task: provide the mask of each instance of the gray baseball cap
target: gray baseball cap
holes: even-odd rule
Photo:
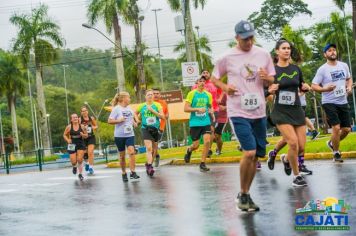
[[[247,38],[255,35],[255,31],[253,26],[250,22],[242,20],[243,21],[241,21],[235,25],[235,30],[236,36],[240,36],[242,39],[246,39]]]

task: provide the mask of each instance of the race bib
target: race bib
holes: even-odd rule
[[[92,128],[93,127],[89,126],[87,128],[87,133],[90,134],[92,133]]]
[[[156,122],[156,118],[154,117],[150,117],[146,118],[146,121],[147,125],[154,125]]]
[[[260,96],[256,93],[248,93],[241,96],[241,108],[245,110],[254,110],[258,108],[259,108],[261,101]]]
[[[338,97],[345,96],[346,92],[346,90],[345,86],[340,86],[338,87],[337,87],[333,90],[335,97]]]
[[[74,144],[68,144],[67,150],[70,151],[75,151],[76,145]]]
[[[124,128],[124,134],[131,134],[133,129],[131,125],[125,125]]]
[[[279,98],[278,102],[279,104],[288,105],[293,105],[295,104],[296,94],[295,92],[285,91],[280,91],[279,94]]]

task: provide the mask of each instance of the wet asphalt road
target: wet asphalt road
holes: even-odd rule
[[[235,209],[234,199],[238,191],[238,164],[218,165],[211,166],[211,173],[200,173],[197,166],[162,166],[152,179],[147,177],[142,168],[137,169],[142,179],[138,182],[123,183],[119,169],[107,169],[102,166],[96,167],[96,176],[86,177],[82,183],[71,173],[71,169],[67,169],[6,175],[0,175],[0,235],[66,235],[196,235],[356,235],[356,162],[350,160],[343,164],[336,165],[329,161],[315,161],[307,164],[315,173],[307,178],[310,187],[296,188],[291,185],[292,177],[285,175],[279,162],[271,172],[264,163],[261,171],[257,173],[251,191],[251,195],[256,203],[260,205],[262,211],[255,213],[243,213]],[[349,224],[352,230],[345,232],[312,231],[298,232],[294,230],[295,209],[304,206],[304,203],[312,199],[323,199],[329,196],[343,199],[353,207],[349,212]]]

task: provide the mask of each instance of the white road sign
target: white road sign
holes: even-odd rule
[[[183,62],[181,65],[182,69],[183,85],[184,86],[193,86],[200,75],[199,72],[199,67],[198,62]]]

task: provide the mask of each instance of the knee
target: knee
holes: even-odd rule
[[[153,148],[152,147],[151,145],[150,147],[146,147],[146,152],[151,153],[152,153]]]
[[[246,151],[243,151],[243,154],[246,159],[250,161],[252,161],[256,159],[256,150],[250,150]]]
[[[351,128],[347,127],[343,127],[345,128],[342,128],[342,133],[343,131],[346,135],[347,134],[351,132]]]
[[[298,148],[298,144],[297,140],[293,140],[295,139],[291,140],[288,142],[288,144],[290,149],[297,150]]]
[[[340,125],[336,125],[332,127],[332,130],[336,133],[338,133],[340,130]],[[347,129],[347,128],[346,127],[346,129]]]

